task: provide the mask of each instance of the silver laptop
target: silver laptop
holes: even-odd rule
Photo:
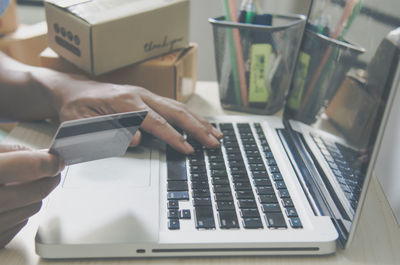
[[[251,255],[312,255],[334,253],[338,245],[344,248],[350,243],[358,221],[394,94],[400,83],[399,50],[388,62],[388,70],[374,99],[377,103],[370,113],[375,115],[365,117],[365,109],[341,104],[331,106],[311,124],[269,116],[230,116],[216,117],[209,120],[225,134],[219,149],[205,149],[188,135],[188,140],[195,148],[195,154],[184,156],[154,139],[148,139],[140,146],[128,151],[125,156],[89,162],[70,166],[63,172],[61,184],[51,195],[45,208],[45,215],[36,236],[36,251],[43,258],[138,257]],[[346,128],[337,115],[343,118],[364,122]]]

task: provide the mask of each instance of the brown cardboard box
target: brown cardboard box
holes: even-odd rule
[[[178,100],[182,102],[186,102],[194,92],[197,79],[197,44],[192,43],[187,48],[137,64],[125,67],[121,69],[99,76],[90,76],[67,61],[57,55],[54,51],[49,48],[45,49],[40,55],[40,65],[44,67],[50,68],[61,72],[85,75],[92,79],[99,81],[120,84],[129,84],[143,87],[159,95]]]
[[[26,64],[38,66],[39,64],[39,56],[40,52],[47,47],[47,26],[45,22],[41,22],[36,24],[30,25],[20,25],[15,32],[6,35],[0,38],[0,50],[7,54],[11,57]]]
[[[91,1],[83,0],[64,1],[54,0],[46,0],[45,4],[46,18],[48,24],[49,46],[60,55],[80,68],[93,75],[100,75],[132,64],[186,47],[189,42],[189,0],[154,0],[150,1],[114,0]]]
[[[16,2],[15,0],[11,0],[10,4],[4,13],[0,18],[0,34],[4,34],[12,32],[16,30],[18,26],[17,10],[16,6]]]

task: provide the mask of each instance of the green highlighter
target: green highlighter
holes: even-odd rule
[[[259,44],[252,44],[250,52],[250,71],[249,94],[249,103],[266,103],[268,100],[270,95],[266,83],[266,79],[268,72],[272,48],[270,44],[261,43]]]

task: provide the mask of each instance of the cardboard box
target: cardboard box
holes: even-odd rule
[[[15,0],[11,0],[10,4],[0,18],[0,34],[6,34],[12,32],[16,30],[18,26],[18,22],[17,13],[16,2]]]
[[[117,0],[99,0],[95,1],[81,0],[58,1],[54,0],[46,0],[45,6],[49,37],[49,46],[61,56],[87,72],[96,75],[101,74],[182,48],[188,46],[189,24],[189,0]]]
[[[98,76],[92,76],[79,69],[61,57],[50,48],[45,49],[40,55],[40,62],[41,66],[53,69],[62,72],[76,74],[83,74],[92,79],[103,82],[134,85],[143,87],[159,95],[177,100],[185,103],[192,95],[195,89],[197,78],[197,44],[192,43],[187,48],[137,64],[131,65],[109,73]]]
[[[41,52],[47,47],[47,27],[46,22],[40,22],[40,23],[29,25],[19,25],[17,30],[0,38],[0,50],[15,59],[26,64],[37,66],[40,64],[39,56]]]

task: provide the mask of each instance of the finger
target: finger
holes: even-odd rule
[[[0,213],[27,206],[36,203],[40,202],[44,198],[58,185],[60,180],[60,176],[59,175],[55,177],[47,177],[33,182],[20,184],[19,185],[3,186],[0,187]]]
[[[158,114],[152,110],[150,110],[147,115],[141,126],[142,129],[148,132],[158,138],[164,141],[176,150],[181,152],[187,154],[193,153],[194,151],[193,147],[186,141],[183,135],[178,132],[162,117]]]
[[[45,151],[20,151],[16,152],[0,153],[0,184],[18,182],[23,182],[35,180],[44,177],[57,175],[65,166],[65,164],[61,158]]]
[[[0,153],[9,152],[17,151],[30,150],[30,149],[24,146],[20,145],[14,145],[4,144],[0,144]]]
[[[191,135],[202,144],[207,147],[212,148],[218,147],[220,143],[217,138],[213,133],[213,127],[209,123],[204,120],[200,120],[197,116],[193,116],[189,111],[185,105],[179,102],[165,98],[158,97],[149,99],[145,98],[145,102],[152,108],[157,112],[161,114],[171,123],[180,127],[186,132]]]
[[[198,120],[205,126],[207,127],[210,133],[214,135],[217,139],[222,139],[223,135],[223,133],[218,129],[212,125],[206,120],[204,118],[200,117],[191,111],[187,108],[188,112],[194,117]]]
[[[1,234],[0,235],[0,248],[4,248],[16,235],[22,228],[26,225],[27,221],[23,221],[25,222],[20,223],[12,228]]]
[[[131,141],[129,146],[131,147],[135,147],[135,146],[139,145],[142,138],[142,135],[140,131],[138,129],[137,131],[133,137]]]
[[[11,210],[0,214],[0,234],[3,234],[6,230],[10,229],[17,224],[22,222],[26,220],[33,215],[37,213],[40,209],[42,205],[42,204],[41,200],[40,202],[29,205],[24,207]]]

